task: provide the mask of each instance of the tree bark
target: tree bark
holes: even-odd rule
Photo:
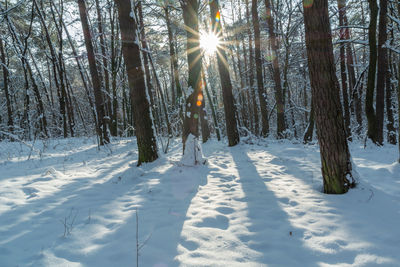
[[[198,0],[185,0],[181,2],[187,39],[186,45],[187,47],[187,59],[189,71],[188,85],[189,89],[189,93],[186,102],[186,113],[184,114],[183,131],[182,137],[183,143],[183,151],[185,151],[185,146],[187,138],[191,134],[197,138],[199,137],[199,120],[200,108],[202,104],[203,96],[201,85],[201,75],[202,57],[200,49],[199,26],[198,20],[199,6]],[[200,101],[200,105],[198,105],[198,101]]]
[[[328,10],[328,0],[314,0],[312,4],[308,4],[306,0],[303,0],[304,8],[304,16],[308,62],[313,99],[314,103],[316,124],[321,157],[324,192],[330,194],[341,194],[347,192],[350,187],[354,186],[354,181],[352,175],[352,168],[349,151],[347,143],[341,106],[340,101],[338,83],[336,75],[333,52],[332,38]]]
[[[220,141],[221,139],[220,129],[219,127],[215,109],[215,106],[213,100],[209,91],[208,88],[207,82],[205,78],[204,69],[202,68],[201,72],[202,72],[201,74],[203,78],[204,85],[204,89],[206,93],[211,111],[212,116],[217,137],[217,140]]]
[[[367,84],[366,99],[365,103],[366,107],[366,113],[368,124],[368,130],[367,135],[374,143],[378,144],[377,121],[375,111],[373,105],[375,86],[376,63],[377,59],[376,40],[376,28],[377,24],[378,8],[376,0],[369,0],[370,11],[371,11],[370,17],[370,21],[368,34],[369,38],[369,50],[370,48],[369,58],[368,79]]]
[[[285,121],[285,110],[283,98],[280,72],[279,59],[278,57],[279,53],[279,45],[277,37],[275,33],[274,26],[274,19],[272,15],[272,8],[270,0],[264,0],[266,8],[266,19],[268,27],[268,30],[270,38],[271,47],[273,55],[272,60],[273,73],[273,77],[275,85],[275,96],[277,112],[277,135],[278,139],[284,138],[284,131],[286,130]]]
[[[154,135],[153,124],[151,117],[151,113],[148,99],[146,95],[146,85],[140,52],[139,41],[137,38],[138,24],[131,15],[131,4],[130,0],[117,0],[122,45],[122,51],[127,72],[131,98],[133,109],[133,116],[136,129],[136,134],[139,153],[138,162],[138,166],[145,162],[152,162],[158,158],[156,140]]]
[[[209,2],[211,14],[212,32],[214,34],[221,40],[222,40],[217,48],[217,57],[218,67],[223,97],[225,115],[226,127],[228,142],[229,146],[234,146],[239,143],[239,134],[237,129],[236,108],[234,104],[234,100],[232,92],[232,85],[229,71],[228,62],[225,50],[228,48],[223,44],[223,34],[220,16],[219,6],[217,1]]]
[[[171,78],[171,82],[172,97],[173,99],[172,104],[175,105],[179,103],[180,99],[182,96],[182,91],[179,76],[178,62],[174,45],[173,31],[172,29],[170,17],[170,7],[167,5],[168,6],[164,7],[166,23],[168,32],[168,38],[169,46],[171,70],[172,70],[173,78]]]
[[[346,136],[349,139],[351,135],[350,123],[349,96],[348,92],[349,92],[347,84],[346,58],[345,43],[341,42],[340,45],[340,65],[341,81],[342,97],[343,101],[344,117]],[[345,32],[347,28],[344,25],[344,16],[345,6],[343,6],[343,0],[338,0],[339,16],[340,38],[341,41],[346,40],[346,34]],[[349,86],[349,87],[351,91],[351,87]]]
[[[313,138],[314,127],[315,123],[315,114],[314,109],[313,100],[311,100],[311,110],[309,113],[309,122],[304,135],[303,139],[303,143],[306,144],[311,142]]]
[[[269,125],[267,105],[266,98],[266,93],[264,89],[263,75],[262,68],[261,48],[260,35],[260,31],[258,14],[258,10],[257,0],[252,0],[252,16],[254,32],[255,54],[256,71],[257,77],[257,81],[258,93],[260,105],[262,121],[261,136],[266,138],[269,134]]]
[[[110,134],[113,136],[117,136],[116,127],[113,126],[114,122],[110,119],[113,118],[112,102],[110,88],[110,83],[108,66],[107,45],[104,39],[105,33],[103,25],[103,21],[101,11],[99,0],[95,0],[96,9],[97,17],[97,24],[99,33],[100,45],[100,49],[102,61],[102,65],[101,68],[102,72],[98,73],[104,75],[104,86],[107,94],[103,94],[105,103],[106,113],[109,117]]]
[[[388,69],[387,62],[387,50],[384,46],[386,42],[387,38],[387,4],[387,0],[380,0],[379,17],[379,25],[378,48],[378,63],[377,78],[376,109],[377,131],[377,140],[378,144],[382,145],[384,140],[383,139],[384,113],[385,95],[385,77],[387,74]]]
[[[97,69],[91,35],[89,27],[87,15],[86,10],[86,5],[84,0],[78,0],[79,9],[81,21],[85,42],[89,64],[90,73],[91,73],[93,87],[95,99],[95,103],[97,114],[98,127],[97,131],[100,139],[100,145],[104,145],[105,143],[109,143],[109,138],[107,132],[105,112],[105,105],[101,88],[101,83]]]
[[[248,43],[249,51],[249,65],[248,69],[249,75],[248,74],[249,81],[248,86],[249,84],[249,88],[251,99],[251,105],[253,106],[253,110],[251,111],[253,120],[253,132],[257,137],[259,134],[259,114],[254,85],[254,69],[253,71],[254,63],[254,59],[253,40],[251,30],[251,28],[249,6],[248,0],[245,0],[246,11],[247,27],[247,32],[249,40],[249,45]]]
[[[8,130],[12,133],[14,124],[13,121],[13,116],[10,98],[8,82],[9,82],[8,73],[5,50],[4,51],[3,39],[0,38],[0,53],[2,66],[3,74],[4,92],[6,99],[7,113],[8,119],[7,124],[9,128]]]

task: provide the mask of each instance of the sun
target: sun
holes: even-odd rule
[[[217,50],[220,45],[220,41],[219,37],[212,33],[208,32],[202,32],[200,36],[200,46],[204,53],[208,55],[213,55]]]

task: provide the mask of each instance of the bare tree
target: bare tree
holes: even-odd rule
[[[92,39],[89,27],[86,9],[86,5],[84,0],[78,0],[79,9],[81,21],[85,42],[89,64],[90,73],[91,73],[93,87],[95,99],[95,103],[97,114],[98,129],[97,130],[100,140],[100,145],[104,145],[104,143],[109,143],[109,139],[106,126],[105,105],[101,87],[101,83],[96,65],[96,63],[92,41]]]

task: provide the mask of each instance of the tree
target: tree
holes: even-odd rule
[[[376,0],[369,0],[370,12],[370,21],[368,33],[369,39],[369,50],[370,48],[369,57],[368,79],[367,84],[366,99],[365,103],[366,109],[366,113],[368,124],[368,130],[367,135],[374,143],[378,143],[377,120],[375,112],[373,105],[375,86],[376,64],[377,60],[376,37],[377,18],[378,14],[378,8]]]
[[[7,126],[10,128],[8,129],[12,134],[13,130],[13,116],[10,98],[8,82],[8,69],[6,59],[5,49],[4,48],[3,41],[0,36],[0,54],[1,62],[3,73],[3,85],[4,93],[6,98],[7,110],[8,119]]]
[[[186,111],[184,115],[182,139],[183,143],[183,156],[182,161],[186,164],[195,164],[203,163],[200,146],[198,145],[199,131],[199,124],[200,110],[204,98],[201,86],[202,82],[201,74],[202,64],[202,57],[200,47],[200,41],[198,17],[199,9],[199,4],[198,0],[182,0],[180,1],[182,9],[187,39],[186,44],[186,50],[189,76],[188,79],[188,91],[185,106]]]
[[[227,57],[226,52],[227,47],[224,45],[220,11],[218,0],[209,1],[211,19],[211,23],[212,27],[211,32],[217,36],[221,40],[216,52],[217,56],[218,67],[221,85],[223,96],[226,125],[229,146],[234,146],[239,143],[239,134],[237,128],[236,112],[236,108],[234,104],[234,100],[232,92],[232,85],[229,70]]]
[[[146,93],[146,86],[143,67],[142,65],[138,35],[138,24],[135,16],[130,14],[133,14],[130,0],[116,0],[118,7],[120,31],[121,32],[122,52],[126,69],[130,91],[130,96],[133,108],[133,113],[132,113],[135,125],[138,148],[138,166],[145,162],[151,162],[157,159],[158,157],[156,141],[154,134],[153,125],[149,103]]]
[[[379,17],[379,25],[378,48],[378,68],[377,72],[376,97],[376,109],[377,131],[377,143],[381,145],[383,144],[383,128],[384,122],[385,86],[385,79],[387,75],[388,70],[387,59],[387,50],[384,46],[386,42],[387,38],[387,0],[380,0]]]
[[[85,42],[89,64],[89,67],[94,91],[97,120],[98,127],[97,128],[98,135],[100,139],[100,145],[104,145],[105,143],[109,143],[109,139],[106,126],[105,105],[102,91],[101,87],[101,83],[97,68],[96,63],[90,30],[87,16],[85,0],[78,0],[79,9],[81,21]]]
[[[349,188],[355,185],[355,182],[352,171],[352,166],[346,136],[341,106],[340,102],[339,91],[335,68],[330,24],[328,10],[328,0],[314,0],[311,4],[309,1],[303,0],[306,44],[314,110],[321,157],[324,192],[330,194],[339,194],[347,192]]]
[[[285,112],[283,100],[281,80],[280,74],[279,57],[278,59],[279,49],[278,40],[274,28],[274,19],[272,15],[272,8],[270,0],[265,0],[266,12],[266,17],[270,39],[272,54],[273,54],[272,61],[273,74],[273,78],[275,85],[275,94],[277,113],[277,134],[278,138],[283,138],[284,133],[285,129],[285,119],[284,114]]]
[[[255,55],[256,71],[257,81],[258,93],[260,105],[261,112],[262,122],[261,136],[267,137],[269,133],[269,123],[267,106],[265,89],[264,89],[262,60],[261,55],[260,29],[259,25],[258,8],[257,0],[252,0],[252,16],[254,32],[254,36],[255,50],[254,48]]]
[[[344,118],[346,135],[349,139],[351,135],[350,124],[350,118],[349,104],[348,89],[347,82],[346,59],[346,55],[345,51],[346,45],[343,41],[346,40],[346,30],[349,30],[344,26],[344,22],[345,6],[342,0],[338,0],[339,15],[340,37],[341,44],[340,45],[340,66],[341,80],[342,94],[344,114]],[[348,88],[351,90],[351,87]]]

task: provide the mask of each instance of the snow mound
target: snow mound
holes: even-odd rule
[[[204,158],[201,146],[199,142],[198,138],[191,134],[188,135],[185,145],[184,153],[183,155],[180,163],[185,166],[192,166],[200,164],[204,164],[208,161]]]

